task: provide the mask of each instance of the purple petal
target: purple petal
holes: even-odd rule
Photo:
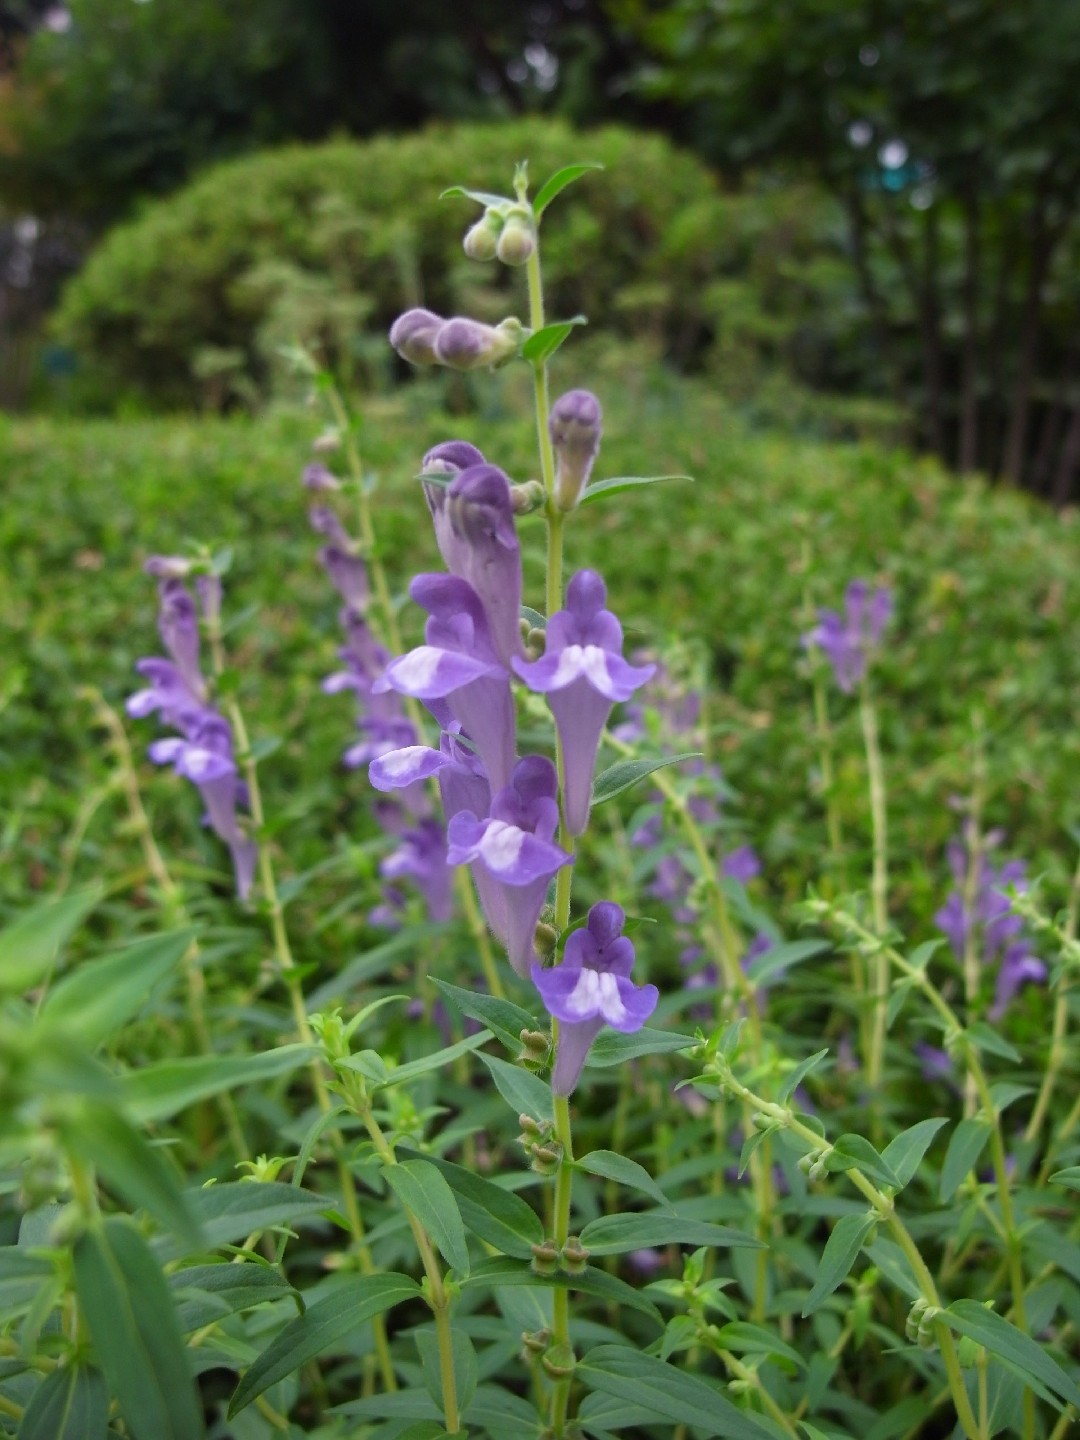
[[[368,774],[370,782],[375,789],[382,791],[400,789],[436,774],[451,762],[447,756],[427,746],[414,745],[384,753],[370,762]]]

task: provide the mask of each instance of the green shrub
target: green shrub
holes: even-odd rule
[[[110,234],[66,291],[54,323],[56,335],[79,354],[97,396],[168,406],[254,404],[271,387],[280,348],[294,339],[316,346],[345,379],[380,380],[389,360],[384,334],[397,312],[415,303],[497,319],[521,306],[513,272],[467,261],[445,214],[456,206],[462,234],[478,213],[472,204],[438,198],[448,176],[474,176],[479,186],[505,193],[515,161],[527,156],[537,182],[568,161],[597,160],[606,167],[567,192],[545,220],[545,271],[549,315],[586,313],[607,332],[648,338],[653,349],[681,364],[702,359],[713,342],[717,379],[744,394],[748,375],[779,365],[809,384],[829,379],[822,355],[850,339],[850,305],[836,303],[835,236],[831,213],[820,192],[804,187],[723,196],[705,167],[660,137],[611,127],[581,135],[557,121],[434,128],[409,137],[291,147],[221,165]]]

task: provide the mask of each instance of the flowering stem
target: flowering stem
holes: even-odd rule
[[[426,1299],[434,1319],[437,1335],[445,1428],[452,1436],[461,1432],[449,1315],[450,1298],[433,1244],[425,1229],[406,1204],[402,1206],[420,1256],[427,1282]],[[362,1081],[353,1074],[342,1072],[339,1076],[343,1093],[364,1125],[380,1160],[389,1167],[398,1164],[394,1149],[376,1119],[370,1100]]]
[[[1065,1042],[1068,1022],[1068,1002],[1071,976],[1066,968],[1059,978],[1054,1009],[1050,1050],[1047,1067],[1025,1135],[1025,1141],[1030,1142],[1037,1138],[1050,1104],[1057,1079],[1066,1056]],[[1080,911],[1080,858],[1071,885],[1063,935],[1065,942],[1063,948],[1067,953],[1071,942],[1075,942]]]
[[[107,731],[111,748],[116,759],[119,781],[125,796],[132,827],[139,841],[147,868],[161,894],[167,925],[180,928],[190,923],[181,892],[168,869],[157,843],[143,803],[131,747],[121,718],[96,689],[87,686],[79,693],[92,705],[97,722]],[[193,939],[183,958],[191,1026],[200,1054],[211,1055],[213,1051],[204,1005],[206,986],[199,960],[200,948],[197,940]],[[240,1162],[248,1157],[248,1148],[235,1103],[229,1094],[221,1094],[217,1100],[236,1159]]]
[[[382,611],[385,633],[394,654],[400,654],[403,648],[386,577],[378,551],[361,458],[350,416],[336,385],[330,384],[326,391],[332,414],[343,435],[346,458],[356,494],[361,540],[377,600]]]
[[[883,1223],[887,1225],[909,1263],[922,1297],[934,1309],[941,1309],[941,1299],[933,1278],[913,1238],[897,1212],[892,1197],[881,1191],[855,1165],[843,1171],[852,1183],[871,1203]],[[798,1120],[791,1107],[778,1105],[759,1096],[738,1081],[725,1060],[717,1056],[717,1071],[722,1087],[736,1095],[755,1112],[765,1114],[788,1133],[806,1143],[808,1153],[820,1152],[823,1136]],[[957,1416],[969,1440],[978,1440],[978,1425],[968,1397],[953,1336],[945,1321],[936,1320],[935,1330]]]
[[[860,693],[860,711],[869,777],[873,854],[871,896],[874,927],[878,936],[883,937],[888,928],[887,823],[885,781],[876,714],[868,679],[864,679]],[[880,1085],[884,1060],[889,962],[884,953],[878,950],[871,962],[872,1012],[871,1042],[869,1052],[865,1057],[869,1090],[876,1101]]]
[[[573,1144],[568,1097],[553,1096],[555,1135],[561,1147],[561,1157],[556,1177],[553,1238],[556,1249],[561,1252],[569,1236],[573,1172]],[[570,1352],[569,1289],[561,1286],[553,1289],[552,1347],[562,1347],[562,1353]],[[568,1409],[572,1376],[568,1375],[555,1382],[551,1396],[550,1427],[557,1440],[564,1435]],[[554,1043],[558,1043],[558,1021],[553,1019]]]
[[[227,696],[224,707],[232,729],[237,759],[245,779],[253,825],[260,842],[258,846],[259,878],[270,919],[276,959],[288,992],[297,1033],[305,1045],[314,1046],[316,1042],[308,1019],[299,972],[290,945],[269,847],[262,835],[265,819],[257,768],[242,711],[234,696]],[[367,1245],[357,1197],[355,1181],[346,1161],[339,1139],[331,1142],[346,1215],[360,1266],[365,1273],[373,1273],[375,1266]],[[383,1318],[377,1315],[372,1321],[374,1341],[385,1388],[392,1391],[397,1389]],[[320,1112],[325,1116],[332,1108],[320,1059],[314,1058],[310,1067],[314,1092]],[[215,620],[207,629],[215,675],[219,680],[226,667],[220,623]]]

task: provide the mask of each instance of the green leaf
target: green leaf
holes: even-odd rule
[[[939,1200],[944,1203],[949,1201],[978,1160],[992,1132],[992,1127],[987,1121],[974,1117],[960,1121],[950,1139],[943,1164],[939,1189]]]
[[[1018,1065],[1022,1058],[1019,1052],[983,1021],[977,1021],[966,1027],[965,1036],[979,1048]]]
[[[894,1138],[882,1153],[882,1159],[893,1171],[900,1183],[901,1188],[906,1186],[914,1176],[934,1137],[943,1125],[949,1123],[945,1117],[935,1117],[922,1120],[902,1132]]]
[[[533,332],[521,348],[521,357],[532,364],[543,364],[559,349],[574,328],[588,324],[586,316],[578,315],[566,321],[550,323]]]
[[[839,1137],[833,1145],[825,1167],[831,1171],[857,1168],[876,1184],[888,1186],[898,1190],[902,1188],[899,1179],[872,1144],[862,1136],[854,1133],[845,1133]]]
[[[79,1363],[56,1369],[45,1377],[34,1392],[24,1412],[18,1431],[19,1440],[106,1440],[108,1421],[109,1398],[104,1378],[100,1370]]]
[[[462,1283],[462,1289],[475,1285],[485,1289],[506,1287],[557,1288],[570,1289],[617,1305],[634,1309],[650,1317],[660,1327],[663,1323],[660,1312],[642,1291],[590,1264],[582,1273],[571,1276],[562,1272],[548,1276],[538,1276],[524,1260],[507,1257],[493,1257],[474,1266],[468,1279]]]
[[[691,759],[702,758],[702,752],[685,752],[677,755],[635,760],[621,760],[606,769],[595,779],[592,795],[593,806],[605,803],[659,770]]]
[[[724,1348],[740,1354],[758,1354],[781,1359],[798,1369],[806,1369],[806,1363],[799,1353],[766,1328],[748,1322],[736,1321],[725,1324],[720,1330],[718,1339]]]
[[[421,1293],[419,1286],[408,1276],[391,1272],[364,1276],[351,1276],[342,1287],[289,1322],[247,1371],[237,1388],[229,1407],[230,1418],[269,1388],[353,1333],[358,1326],[402,1301],[417,1298]]]
[[[595,1150],[575,1161],[576,1168],[615,1182],[626,1187],[644,1192],[661,1206],[669,1206],[670,1202],[656,1182],[640,1164],[612,1151]]]
[[[683,474],[668,474],[652,476],[624,476],[614,477],[588,485],[581,495],[579,504],[583,505],[604,497],[628,490],[673,481],[681,481],[693,483],[693,477]]]
[[[277,1077],[311,1061],[319,1052],[315,1046],[291,1044],[259,1054],[230,1056],[198,1056],[160,1062],[132,1072],[123,1077],[123,1093],[127,1108],[134,1118],[144,1123],[169,1118],[190,1105],[213,1095]]]
[[[478,1373],[477,1357],[472,1341],[467,1332],[459,1327],[451,1326],[452,1359],[459,1409],[463,1415],[466,1411],[477,1389]],[[412,1331],[420,1358],[425,1386],[434,1403],[441,1409],[443,1399],[441,1365],[438,1337],[434,1326],[425,1326]]]
[[[439,199],[452,198],[467,198],[485,207],[496,207],[509,206],[516,203],[508,197],[500,196],[492,193],[469,189],[458,185],[454,185],[441,192]]]
[[[1080,1190],[1080,1166],[1073,1166],[1057,1171],[1049,1176],[1049,1181],[1075,1190]]]
[[[808,1074],[818,1067],[828,1054],[827,1047],[807,1057],[784,1076],[777,1094],[777,1102],[784,1105],[790,1096]]]
[[[414,960],[419,964],[426,950],[435,940],[449,933],[451,927],[445,924],[422,924],[407,927],[379,945],[362,952],[306,997],[306,1002],[309,1012],[314,1012],[336,1001],[340,1001],[352,994],[364,983],[389,971],[396,959],[411,952]]]
[[[740,1151],[738,1170],[738,1175],[740,1179],[745,1172],[754,1153],[767,1137],[768,1132],[763,1130],[752,1130],[743,1142]]]
[[[387,1070],[385,1079],[377,1083],[379,1088],[391,1088],[408,1083],[432,1071],[443,1068],[461,1056],[476,1050],[492,1038],[492,1033],[485,1029],[432,1054]]]
[[[995,1113],[999,1116],[1018,1099],[1033,1093],[1033,1086],[1018,1084],[1006,1081],[1000,1081],[991,1086],[989,1092],[992,1106]]]
[[[297,1290],[272,1266],[256,1263],[220,1263],[191,1266],[169,1275],[169,1285],[174,1292],[191,1291],[198,1292],[194,1297],[177,1296],[181,1328],[186,1332],[199,1327],[214,1317],[242,1311],[267,1302],[291,1297],[298,1301],[302,1312],[304,1303]],[[206,1315],[207,1305],[199,1296],[213,1296],[211,1313]]]
[[[199,1440],[204,1434],[202,1410],[191,1374],[172,1298],[158,1264],[136,1227],[127,1218],[111,1217],[100,1226],[86,1231],[74,1246],[74,1280],[81,1314],[88,1325],[100,1364],[125,1421],[136,1440]]]
[[[832,948],[828,939],[817,938],[782,942],[775,944],[753,960],[746,970],[747,977],[756,985],[761,985],[781,973]]]
[[[38,903],[0,932],[0,992],[21,994],[39,982],[53,965],[62,946],[99,901],[102,893],[100,885],[70,894],[59,900],[52,898]]]
[[[564,189],[583,175],[592,171],[602,170],[604,166],[598,162],[586,162],[573,164],[560,168],[541,186],[533,200],[532,205],[534,216],[538,220],[551,201]]]
[[[470,1261],[464,1226],[454,1193],[440,1171],[424,1161],[404,1161],[396,1164],[383,1166],[382,1175],[401,1202],[423,1226],[446,1261],[460,1277],[468,1274]]]
[[[552,1099],[549,1087],[534,1074],[520,1066],[510,1064],[483,1052],[480,1057],[488,1068],[499,1092],[516,1114],[526,1113],[538,1120],[552,1119]]]
[[[330,1208],[328,1198],[283,1182],[244,1180],[188,1189],[183,1195],[200,1226],[210,1247],[241,1241],[256,1232],[320,1215]]]
[[[644,1409],[675,1424],[693,1425],[703,1437],[721,1437],[725,1440],[774,1440],[774,1432],[731,1404],[718,1385],[635,1349],[620,1345],[597,1345],[576,1366],[575,1375],[590,1388]]]
[[[511,1002],[488,995],[468,991],[431,976],[432,982],[447,999],[463,1014],[481,1023],[493,1032],[507,1048],[516,1053],[520,1048],[520,1033],[522,1029],[533,1029],[537,1026],[535,1017],[527,1011]]]
[[[1026,1335],[1007,1320],[973,1300],[963,1299],[954,1302],[942,1312],[941,1318],[961,1334],[968,1336],[1023,1376],[1037,1379],[1050,1391],[1075,1407],[1080,1408],[1080,1389],[1044,1347]]]
[[[531,1260],[533,1246],[542,1243],[544,1236],[541,1221],[526,1201],[516,1194],[456,1164],[433,1156],[415,1156],[416,1162],[434,1165],[454,1192],[462,1219],[466,1227],[483,1241],[497,1247],[503,1254]]]
[[[134,1207],[143,1207],[176,1236],[190,1251],[200,1248],[203,1238],[173,1169],[160,1152],[152,1147],[121,1113],[89,1099],[81,1104],[62,1127],[62,1143],[66,1150],[87,1164],[96,1168],[108,1185]]]
[[[672,1244],[717,1247],[763,1248],[761,1242],[741,1231],[680,1216],[671,1210],[602,1216],[589,1222],[581,1233],[581,1243],[594,1255],[616,1254],[643,1248]]]
[[[606,1029],[600,1033],[590,1049],[586,1061],[587,1068],[606,1068],[623,1065],[626,1061],[646,1055],[682,1051],[695,1047],[698,1043],[696,1038],[675,1032],[665,1031],[652,1027],[644,1027],[636,1032],[624,1033]]]
[[[39,1024],[60,1026],[85,1046],[92,1049],[113,1035],[145,1006],[156,986],[176,969],[195,935],[191,928],[139,940],[107,958],[82,963],[55,986],[39,1012]]]
[[[804,1317],[816,1311],[848,1275],[866,1239],[877,1222],[876,1213],[843,1216],[834,1227],[823,1251],[814,1284],[802,1311]]]

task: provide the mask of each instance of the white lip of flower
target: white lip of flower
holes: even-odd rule
[[[416,750],[425,747],[406,747],[406,748],[388,752],[382,757],[383,768],[388,778],[394,779],[398,778],[412,770],[414,766]]]
[[[526,832],[507,822],[492,820],[489,824],[479,847],[482,858],[491,870],[496,873],[511,871],[515,867],[526,836]]]
[[[561,653],[556,671],[550,686],[555,689],[564,688],[582,675],[598,689],[605,689],[610,685],[606,653],[601,647],[594,645],[568,645]]]
[[[402,686],[413,690],[427,687],[434,678],[444,655],[444,651],[428,646],[418,647],[398,661],[394,668],[394,678]]]
[[[624,1020],[627,1013],[618,991],[616,975],[583,968],[573,990],[566,1000],[566,1008],[582,1019],[594,1018],[598,1014],[608,1023],[614,1025]]]

